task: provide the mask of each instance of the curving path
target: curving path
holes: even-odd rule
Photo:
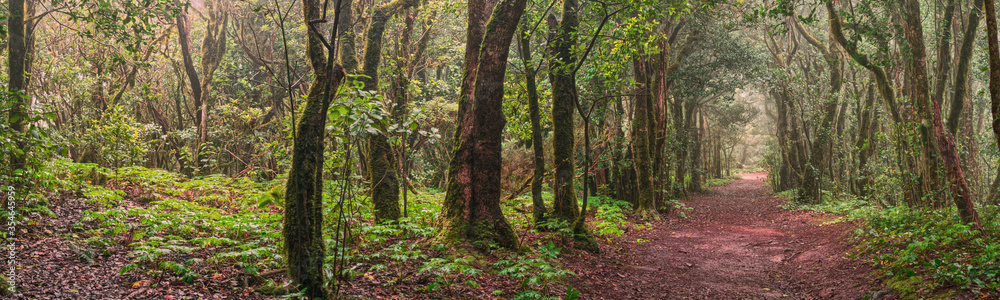
[[[665,221],[652,223],[651,229],[631,229],[613,244],[602,246],[602,255],[595,256],[582,252],[566,257],[566,266],[578,274],[568,282],[581,292],[581,299],[858,299],[880,288],[868,265],[862,261],[848,258],[850,235],[855,226],[835,215],[780,209],[782,200],[769,195],[770,189],[764,185],[766,173],[752,173],[726,186],[716,188],[704,194],[695,194],[685,203],[694,209],[686,212],[690,217],[686,219],[673,216]]]

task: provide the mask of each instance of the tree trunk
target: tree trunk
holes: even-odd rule
[[[688,197],[686,190],[686,183],[685,179],[686,171],[688,147],[688,132],[685,127],[685,109],[691,110],[691,107],[685,107],[684,102],[680,99],[675,99],[673,105],[674,130],[676,134],[677,142],[675,153],[675,169],[674,178],[675,182],[671,189],[672,196],[681,199],[687,199]]]
[[[534,168],[531,185],[531,191],[533,207],[533,218],[536,228],[546,222],[546,215],[547,211],[542,196],[543,181],[545,172],[543,139],[540,118],[539,100],[537,91],[536,78],[536,70],[533,65],[531,54],[530,36],[528,34],[528,23],[522,20],[519,44],[523,63],[524,63],[526,88],[528,96],[530,119],[532,130],[533,164]]]
[[[689,190],[695,192],[700,192],[702,188],[701,184],[703,171],[702,166],[702,160],[703,156],[702,149],[702,141],[704,137],[704,113],[700,108],[695,119],[697,126],[694,131],[695,135],[693,139],[692,160],[692,164],[690,173],[691,175],[691,181],[689,185]]]
[[[8,52],[9,56],[7,63],[8,77],[9,81],[7,85],[8,92],[13,101],[8,116],[11,131],[20,133],[24,131],[28,116],[25,106],[27,98],[26,69],[25,70],[27,58],[25,31],[25,12],[24,1],[20,0],[8,1]],[[9,170],[23,170],[25,166],[27,149],[24,141],[19,140],[16,147],[24,152],[10,154],[10,164]]]
[[[893,134],[897,144],[897,149],[909,149],[909,143],[902,134],[904,122],[899,106],[895,98],[895,91],[884,69],[880,66],[873,63],[866,54],[860,52],[856,43],[847,39],[843,33],[842,28],[843,24],[831,1],[827,1],[826,6],[830,18],[831,34],[853,59],[857,63],[871,72],[876,82],[876,86],[893,122],[895,129]],[[921,185],[914,184],[908,180],[904,180],[903,196],[907,203],[915,203],[921,196]],[[899,167],[903,172],[917,168],[913,156],[901,151],[897,151]]]
[[[388,137],[382,132],[367,135],[367,160],[370,197],[374,206],[374,214],[377,222],[398,220],[401,215],[399,204],[399,185],[397,173],[398,165],[397,157],[388,141]],[[382,53],[382,41],[387,21],[399,10],[408,8],[417,2],[412,0],[396,0],[387,4],[374,7],[365,38],[364,63],[362,73],[366,77],[361,77],[360,81],[364,84],[364,90],[375,92],[379,90],[379,69]]]
[[[839,54],[835,46],[831,44],[829,49],[817,39],[807,32],[803,25],[797,21],[793,24],[809,43],[822,53],[830,71],[830,89],[828,93],[830,98],[822,105],[823,117],[819,127],[816,131],[816,137],[813,141],[809,158],[809,164],[805,167],[804,172],[801,192],[798,200],[807,203],[816,204],[821,202],[821,192],[822,175],[827,167],[824,158],[831,153],[828,145],[832,136],[833,122],[836,116],[843,76],[843,72]]]
[[[867,93],[863,107],[859,108],[861,111],[861,116],[859,119],[857,138],[855,142],[855,148],[858,153],[858,172],[855,178],[855,183],[857,190],[857,195],[863,199],[868,196],[868,189],[873,183],[871,175],[867,170],[868,159],[874,154],[874,146],[872,143],[874,129],[872,125],[872,118],[874,114],[874,87],[869,87]]]
[[[973,229],[978,230],[982,230],[982,223],[975,208],[975,204],[971,195],[971,191],[963,171],[956,144],[953,136],[947,132],[941,119],[941,110],[935,96],[933,98],[934,122],[934,126],[937,136],[937,145],[940,150],[949,183],[949,187],[953,195],[954,202],[958,210],[961,220],[965,223],[971,223]]]
[[[653,205],[653,194],[651,176],[650,138],[654,133],[649,131],[649,115],[647,111],[651,109],[651,102],[648,87],[649,83],[647,65],[643,58],[637,58],[632,61],[636,84],[635,108],[632,125],[633,150],[635,171],[638,191],[636,202],[636,214],[643,219],[656,219],[660,218]]]
[[[963,222],[968,223],[973,223],[974,228],[981,229],[982,225],[976,212],[967,181],[964,174],[953,137],[946,132],[942,121],[940,107],[936,97],[928,100],[927,78],[922,29],[920,22],[920,8],[918,0],[907,0],[908,9],[906,30],[908,39],[913,52],[914,78],[915,91],[913,95],[920,114],[925,115],[929,112],[933,112],[932,118],[935,135],[929,133],[923,134],[924,139],[932,136],[936,137],[937,149],[940,153],[944,163],[950,189],[954,194],[954,201]],[[931,169],[931,175],[936,174],[937,169]],[[922,115],[921,119],[926,127],[926,120]],[[927,157],[936,161],[937,157]],[[931,151],[925,151],[926,154]]]
[[[503,128],[506,122],[502,112],[503,86],[510,43],[526,4],[526,0],[502,0],[494,6],[486,0],[470,0],[468,4],[468,30],[463,84],[460,92],[458,118],[455,139],[455,149],[449,168],[448,188],[441,212],[440,225],[437,241],[452,245],[462,241],[479,241],[504,247],[515,247],[518,241],[515,233],[503,215],[500,206],[501,148]],[[489,11],[493,14],[486,18]]]
[[[342,66],[334,63],[334,57],[326,55],[319,33],[314,30],[307,29],[307,53],[315,78],[311,85],[301,117],[296,122],[296,133],[292,155],[292,163],[286,185],[286,202],[283,231],[285,253],[288,263],[289,276],[296,285],[305,290],[305,295],[312,299],[326,299],[323,266],[326,256],[324,237],[322,233],[323,223],[323,203],[322,199],[325,128],[327,112],[334,94],[346,75]],[[308,21],[320,19],[321,15],[320,2],[316,0],[303,0],[303,18]]]
[[[578,22],[576,12],[577,0],[567,0],[563,2],[562,19],[556,30],[556,37],[551,43],[549,49],[551,57],[549,64],[553,98],[552,107],[553,140],[552,138],[554,175],[553,186],[554,191],[553,210],[552,214],[557,218],[571,222],[575,222],[579,214],[579,210],[573,181],[575,173],[574,151],[575,147],[575,128],[576,82],[573,70],[576,65],[576,58],[571,52],[576,44],[576,38]]]

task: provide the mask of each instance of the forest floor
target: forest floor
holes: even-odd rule
[[[567,249],[559,257],[559,267],[576,273],[561,281],[581,292],[580,299],[860,299],[873,293],[884,294],[882,285],[869,264],[860,259],[849,258],[853,246],[850,233],[859,226],[838,215],[782,209],[786,201],[773,196],[764,185],[765,173],[753,173],[685,201],[687,218],[675,213],[661,221],[644,222],[638,219],[621,237],[601,236],[601,254]],[[274,299],[256,291],[261,282],[247,282],[232,265],[214,265],[192,284],[185,284],[170,274],[134,272],[122,275],[118,271],[133,259],[125,246],[132,242],[126,237],[115,237],[115,243],[104,254],[89,252],[84,232],[74,228],[83,210],[94,209],[75,197],[68,195],[55,199],[52,218],[39,218],[41,222],[25,224],[18,230],[19,240],[17,244],[19,299]],[[389,286],[385,284],[396,273],[385,271],[372,277],[367,274],[349,283],[346,293],[357,298],[433,299],[452,298],[509,299],[519,288],[516,280],[496,274],[478,274],[479,287],[456,287],[459,298],[445,292],[425,293],[419,291],[428,284],[424,274]],[[202,248],[183,257],[210,258],[209,248]],[[150,204],[128,200],[122,206],[146,206]],[[131,195],[143,192],[119,187]],[[529,234],[528,240],[541,239],[539,234]],[[278,275],[274,281],[285,281],[285,276]],[[406,267],[415,270],[420,264]]]
[[[694,194],[685,204],[694,209],[686,212],[690,218],[673,218],[653,223],[647,230],[633,230],[618,240],[621,244],[602,245],[602,255],[594,256],[581,252],[566,256],[563,265],[579,275],[568,283],[581,291],[581,298],[588,299],[859,299],[882,290],[878,279],[873,275],[871,266],[860,259],[848,259],[851,248],[850,232],[857,226],[837,215],[785,210],[780,207],[785,201],[771,195],[765,184],[766,173],[751,173],[727,185],[713,189],[703,194]]]

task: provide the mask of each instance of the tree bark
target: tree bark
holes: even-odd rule
[[[544,151],[540,116],[539,99],[537,91],[536,76],[537,72],[533,65],[531,54],[530,36],[528,34],[528,23],[522,20],[519,44],[521,53],[521,57],[524,64],[525,72],[525,80],[529,106],[529,112],[532,131],[533,164],[534,168],[531,184],[531,191],[533,207],[533,218],[536,228],[546,222],[546,215],[547,211],[542,196],[543,181],[545,172],[544,156]]]
[[[494,5],[486,0],[470,0],[468,4],[468,30],[463,84],[459,100],[458,124],[455,135],[455,149],[449,168],[448,186],[440,217],[440,230],[435,240],[451,245],[464,241],[480,241],[486,244],[479,247],[495,244],[504,247],[515,247],[518,241],[516,235],[500,209],[501,146],[503,128],[506,122],[502,112],[503,86],[510,44],[526,4],[526,0],[504,0]],[[486,14],[491,11],[491,16],[487,19]]]
[[[860,52],[856,43],[847,39],[842,30],[843,23],[833,6],[833,1],[827,1],[826,6],[830,20],[831,33],[834,38],[852,58],[857,63],[871,72],[876,82],[876,87],[888,111],[896,129],[894,133],[898,149],[909,149],[909,142],[903,137],[901,132],[904,122],[899,106],[895,98],[895,91],[884,69],[872,62],[866,54]],[[907,203],[915,203],[921,196],[921,187],[906,180],[903,188],[904,194],[903,196]],[[905,172],[917,168],[912,156],[898,151],[900,169]]]
[[[577,60],[572,51],[576,43],[577,29],[579,22],[576,12],[578,0],[563,0],[562,19],[557,26],[555,39],[551,43],[549,48],[550,54],[549,67],[552,86],[552,116],[553,136],[552,140],[554,176],[553,185],[554,195],[552,216],[571,223],[575,222],[579,214],[579,208],[573,182],[575,171],[574,153],[575,147],[575,108],[577,96],[576,79],[573,70],[576,66]]]
[[[949,183],[949,187],[953,195],[955,204],[958,210],[961,220],[965,223],[971,224],[972,228],[976,230],[983,230],[982,223],[975,208],[970,188],[965,176],[954,138],[951,134],[947,132],[941,119],[941,110],[938,102],[934,96],[932,99],[934,106],[934,126],[937,136],[937,145],[940,150]]]
[[[398,165],[397,156],[384,133],[374,133],[367,136],[367,160],[370,197],[374,206],[374,214],[377,222],[398,220],[401,215],[399,204],[399,182],[397,173]],[[374,8],[365,38],[364,62],[362,72],[365,77],[361,77],[360,81],[364,84],[364,89],[370,91],[379,91],[379,69],[382,53],[382,41],[388,20],[399,10],[403,10],[415,4],[415,0],[396,0]]]
[[[926,116],[929,112],[933,112],[932,119],[935,136],[928,133],[924,134],[923,138],[936,137],[937,151],[940,151],[945,167],[950,189],[954,194],[954,201],[963,222],[972,223],[974,228],[981,229],[982,225],[975,208],[968,184],[963,171],[954,139],[951,135],[946,132],[942,121],[940,107],[936,97],[928,97],[926,65],[923,40],[922,27],[920,23],[920,5],[918,0],[907,0],[908,11],[907,16],[906,34],[913,53],[914,86],[915,88],[913,96],[918,107],[918,112],[921,116],[922,123],[926,124]],[[935,179],[936,169],[930,169],[931,179]],[[935,155],[926,158],[937,161]],[[925,150],[925,155],[929,154],[930,150]]]
[[[325,299],[324,278],[323,266],[326,256],[326,247],[322,232],[323,224],[323,201],[322,197],[323,185],[324,139],[327,112],[335,92],[346,76],[343,67],[335,63],[332,55],[328,56],[321,41],[320,33],[313,29],[307,29],[306,53],[315,76],[315,80],[310,87],[302,114],[296,122],[296,133],[292,155],[292,163],[286,185],[285,215],[282,232],[285,240],[284,248],[288,264],[289,276],[296,285],[305,290],[306,297],[313,299]],[[321,5],[319,0],[303,0],[303,17],[307,23],[321,18]],[[329,36],[335,36],[335,32]]]
[[[653,202],[653,194],[651,178],[651,158],[650,151],[651,145],[650,138],[654,133],[650,132],[648,124],[650,121],[648,112],[651,108],[651,104],[648,86],[649,82],[647,64],[643,58],[637,58],[632,61],[636,84],[635,109],[632,123],[633,155],[638,191],[636,202],[636,214],[645,219],[660,219],[659,215],[656,211]]]
[[[24,17],[25,13],[24,0],[10,0],[8,4],[9,13],[8,18],[8,51],[9,57],[7,61],[8,79],[8,92],[12,100],[12,106],[8,113],[8,119],[12,131],[20,133],[24,131],[28,116],[25,106],[27,98],[26,73],[26,45]],[[25,141],[17,141],[17,148],[23,152],[10,154],[10,170],[24,170],[27,150]]]
[[[822,175],[827,167],[824,158],[830,153],[828,144],[834,129],[832,125],[835,118],[840,97],[839,96],[843,80],[843,72],[839,52],[832,43],[829,48],[809,33],[800,22],[795,21],[794,26],[809,43],[822,53],[830,72],[830,89],[828,93],[829,99],[822,105],[823,117],[816,131],[816,137],[813,141],[809,158],[809,164],[805,167],[799,201],[807,203],[816,204],[821,202],[821,192]]]

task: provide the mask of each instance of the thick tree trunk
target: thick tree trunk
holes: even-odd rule
[[[310,88],[302,115],[296,122],[296,133],[292,155],[292,163],[286,185],[286,203],[283,229],[284,245],[290,278],[312,299],[326,299],[323,266],[326,256],[324,237],[322,233],[323,223],[322,196],[325,129],[327,112],[334,94],[346,75],[342,66],[334,63],[334,58],[326,55],[320,34],[314,30],[307,29],[307,53],[315,78]],[[303,16],[305,20],[318,20],[321,16],[319,0],[303,0]]]
[[[638,216],[645,219],[660,219],[659,215],[655,209],[653,201],[654,194],[652,189],[651,162],[650,149],[652,144],[649,139],[654,133],[649,131],[649,115],[647,111],[652,109],[648,87],[649,82],[647,64],[642,58],[633,59],[633,67],[636,83],[635,110],[632,125],[633,151],[638,193],[636,200],[636,211]]]
[[[466,47],[465,77],[460,95],[458,126],[456,130],[455,149],[448,172],[449,176],[447,193],[443,204],[440,221],[441,228],[435,240],[453,245],[461,241],[479,241],[504,247],[513,247],[517,245],[516,235],[502,213],[500,206],[501,148],[503,128],[506,122],[502,112],[503,88],[507,58],[511,41],[526,4],[526,0],[503,0],[495,6],[485,0],[471,0],[468,5],[468,41]],[[468,60],[470,56],[478,59]],[[493,14],[486,18],[489,11]]]
[[[912,57],[910,61],[911,69],[911,97],[917,109],[916,115],[920,124],[918,129],[920,136],[920,143],[922,154],[920,166],[922,188],[922,195],[931,195],[931,204],[935,207],[941,207],[944,197],[938,190],[940,180],[938,174],[941,159],[934,144],[936,138],[933,130],[932,111],[930,97],[929,80],[926,62],[927,57],[923,34],[923,27],[921,21],[919,0],[906,0],[906,21],[904,27],[904,32],[909,45]]]
[[[573,182],[575,171],[574,153],[575,147],[575,109],[577,93],[574,70],[577,60],[572,51],[576,43],[578,21],[576,13],[578,0],[567,0],[563,2],[562,19],[558,25],[555,38],[552,42],[549,50],[551,57],[549,64],[553,98],[552,107],[553,139],[552,138],[554,176],[553,185],[554,195],[552,216],[570,222],[575,222],[579,214],[579,208]]]

